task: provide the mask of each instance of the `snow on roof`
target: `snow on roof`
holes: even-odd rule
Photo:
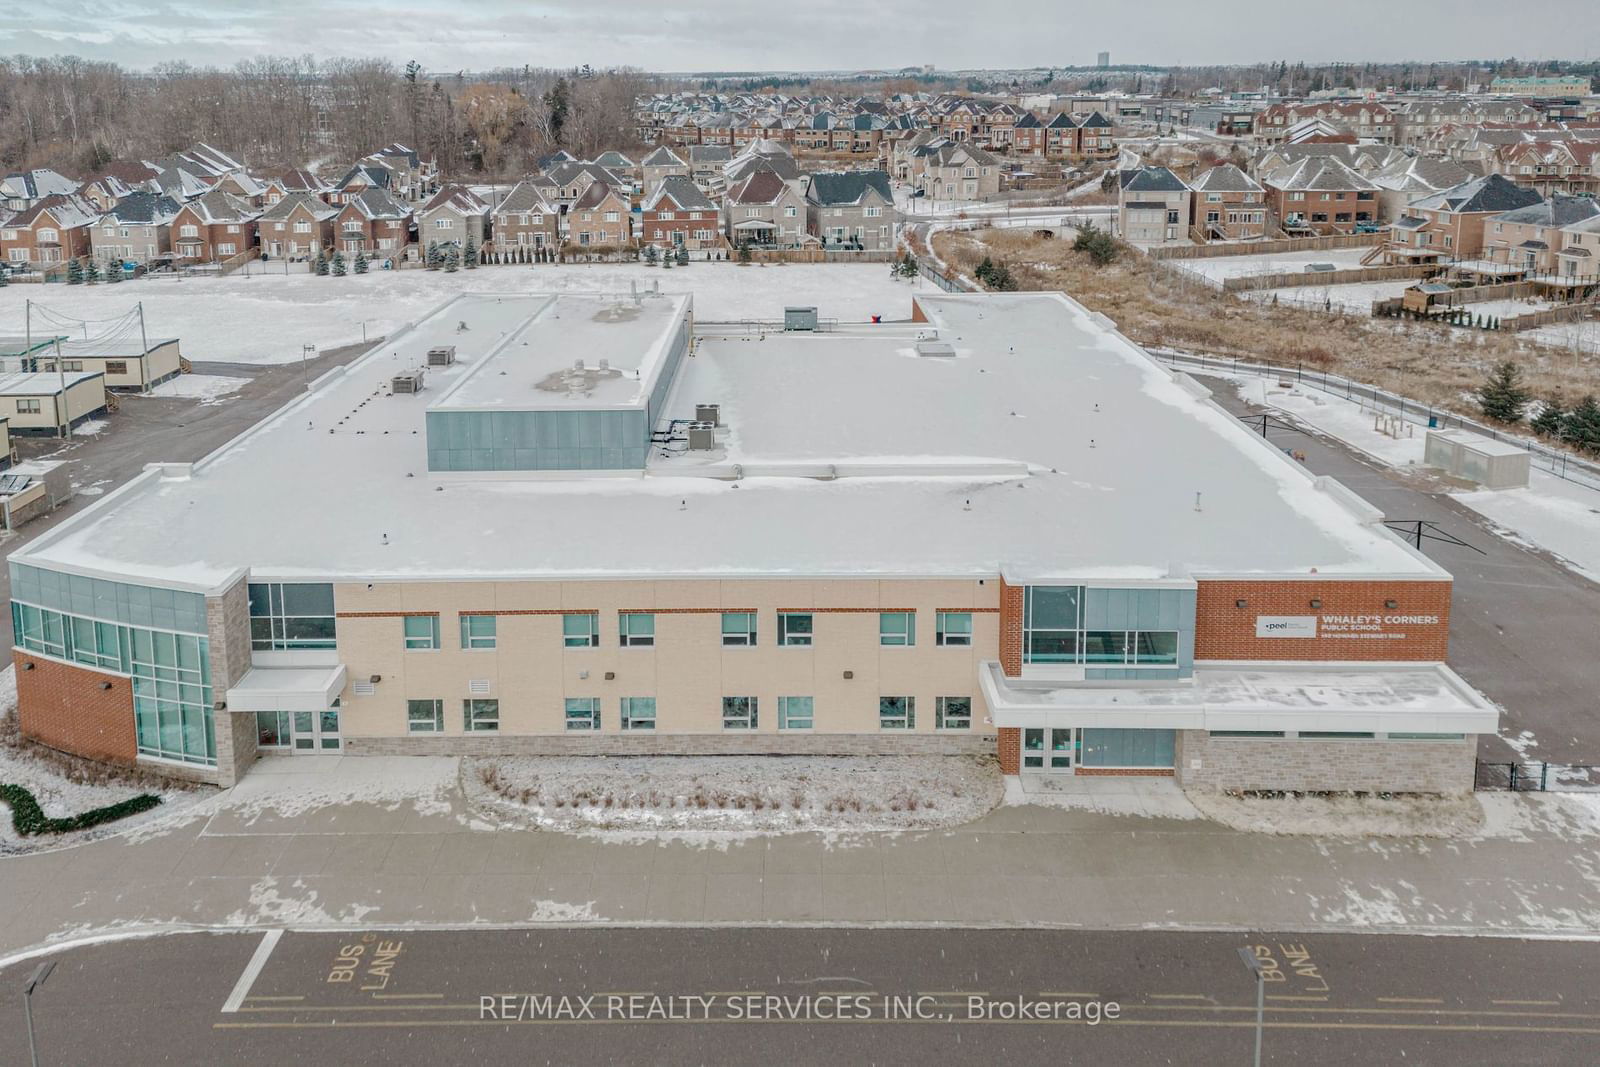
[[[57,395],[87,380],[105,377],[102,372],[40,372],[18,372],[0,375],[0,396],[28,397]]]
[[[685,301],[645,297],[638,319],[593,325],[605,308],[633,305],[629,296],[476,295],[457,297],[355,363],[325,375],[310,393],[201,463],[156,466],[31,542],[13,558],[41,566],[200,590],[222,588],[246,568],[257,578],[349,579],[920,576],[1183,581],[1197,575],[1388,576],[1439,580],[1444,572],[1382,529],[1377,513],[1253,435],[1188,379],[1171,373],[1062,294],[919,296],[929,324],[843,327],[828,334],[704,335],[682,364],[656,425],[694,416],[697,402],[723,405],[720,450],[651,459],[645,471],[523,473],[488,479],[428,474],[424,420],[430,403],[469,406],[532,393],[540,372],[606,357],[616,369],[645,369],[650,356],[625,357],[623,340],[644,348]],[[457,364],[429,370],[420,395],[388,395],[393,375],[424,365],[429,347],[457,345]],[[935,333],[956,349],[952,359],[916,355],[916,338]],[[632,396],[648,389],[622,374],[617,383]]]

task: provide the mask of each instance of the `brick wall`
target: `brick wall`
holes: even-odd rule
[[[885,732],[881,734],[736,733],[720,734],[653,734],[643,733],[576,733],[553,735],[523,735],[488,733],[464,735],[405,735],[394,737],[347,737],[344,750],[351,755],[866,755],[969,755],[994,753],[996,740],[992,732],[920,734],[907,732]]]
[[[1020,774],[1021,728],[1003,727],[998,730],[997,747],[1001,773],[1007,775]]]
[[[1282,581],[1203,581],[1198,582],[1195,654],[1196,660],[1405,660],[1444,661],[1447,654],[1451,582],[1304,580]],[[1336,637],[1320,626],[1317,638],[1257,638],[1255,628],[1259,615],[1288,616],[1375,615],[1386,618],[1423,615],[1437,616],[1437,623],[1383,623],[1384,637]],[[1389,599],[1397,603],[1395,610],[1384,607]],[[1319,608],[1309,606],[1313,598],[1322,601]],[[1242,598],[1246,607],[1235,606]]]
[[[225,788],[236,784],[258,757],[256,716],[254,712],[233,712],[216,709],[213,713],[216,748],[216,769],[206,768],[209,773],[203,780],[212,781]]]
[[[135,762],[137,751],[131,679],[14,650],[13,654],[18,690],[19,721],[22,734],[47,746],[87,758],[130,765]]]
[[[1204,731],[1179,731],[1176,756],[1178,779],[1183,788],[1205,790],[1275,790],[1435,793],[1469,793],[1474,785],[1476,740],[1471,734],[1461,741],[1349,741],[1212,738]]]
[[[210,658],[210,672],[216,699],[222,700],[227,689],[237,683],[251,667],[251,644],[247,582],[242,577],[220,596],[206,597],[206,611]]]
[[[1002,577],[1000,581],[1000,600],[999,657],[1003,672],[1007,676],[1020,676],[1022,670],[1023,652],[1023,633],[1024,587],[1007,584]]]

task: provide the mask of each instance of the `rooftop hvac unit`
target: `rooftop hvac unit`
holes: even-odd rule
[[[429,349],[427,355],[427,365],[431,367],[440,367],[452,365],[456,359],[456,347],[452,345],[436,347]]]
[[[955,357],[956,351],[951,343],[933,340],[923,340],[916,343],[915,349],[918,357],[944,357],[948,358]]]
[[[392,394],[412,394],[420,392],[423,388],[424,375],[421,369],[411,371],[396,375],[392,380]]]
[[[695,421],[711,423],[715,427],[720,421],[720,404],[706,404],[696,403],[695,408]]]
[[[688,432],[688,446],[690,451],[709,451],[715,449],[716,445],[715,436],[715,424],[711,422],[700,421],[689,423]]]
[[[814,332],[818,330],[818,310],[815,306],[807,307],[785,307],[784,326],[784,331],[807,331]]]

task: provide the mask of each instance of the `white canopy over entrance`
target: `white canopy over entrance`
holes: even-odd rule
[[[347,671],[343,663],[329,667],[283,668],[252,668],[236,686],[228,688],[226,698],[229,711],[297,711],[312,712],[330,709],[345,687]]]

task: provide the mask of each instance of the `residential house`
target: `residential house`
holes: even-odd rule
[[[426,247],[433,244],[458,247],[465,250],[469,243],[474,250],[481,251],[485,244],[488,222],[489,206],[466,186],[450,184],[444,186],[416,212],[419,243]]]
[[[721,168],[733,158],[731,148],[723,146],[696,145],[685,148],[690,167],[690,177],[704,190],[708,190],[714,182],[720,187]]]
[[[396,172],[390,168],[364,161],[352,167],[329,188],[327,198],[330,203],[342,205],[350,202],[368,190],[381,190],[395,197]]]
[[[334,221],[341,213],[341,206],[328,204],[312,192],[300,191],[281,196],[265,209],[258,221],[260,246],[264,256],[298,261],[314,259],[319,253],[331,254],[334,249],[333,241]]]
[[[172,251],[177,259],[189,262],[219,262],[244,253],[255,247],[260,209],[241,198],[221,190],[213,190],[183,204],[171,221]]]
[[[1307,119],[1322,119],[1339,129],[1352,134],[1362,140],[1390,144],[1394,142],[1396,126],[1395,115],[1385,105],[1375,102],[1345,102],[1326,100],[1313,100],[1304,102],[1271,104],[1260,113],[1255,124],[1255,137],[1264,143],[1272,144],[1284,142],[1290,128]]]
[[[630,188],[631,182],[595,163],[589,162],[568,161],[556,164],[546,170],[545,175],[553,185],[547,193],[561,207],[570,209],[587,191],[590,186],[598,182],[620,191]]]
[[[666,146],[661,146],[645,156],[641,162],[642,178],[642,194],[647,199],[652,197],[664,179],[670,176],[691,177],[691,166],[680,154]]]
[[[592,161],[618,176],[630,180],[637,185],[642,181],[642,165],[620,151],[610,150],[600,154]]]
[[[261,179],[264,187],[263,206],[271,206],[286,197],[297,194],[309,194],[324,200],[332,190],[328,183],[319,178],[315,173],[303,168],[289,168],[266,176]]]
[[[78,194],[93,202],[101,212],[110,211],[120,199],[138,191],[154,191],[158,173],[147,164],[140,162],[116,162],[108,165],[84,180],[77,190]]]
[[[830,173],[815,173],[810,176],[806,194],[807,232],[822,241],[824,247],[848,247],[870,251],[894,250],[896,214],[888,174],[880,169]]]
[[[1502,174],[1519,184],[1548,197],[1558,193],[1575,195],[1600,193],[1600,142],[1571,140],[1536,140],[1498,147],[1489,160],[1489,172]]]
[[[1600,217],[1591,217],[1562,227],[1559,249],[1556,256],[1557,274],[1563,278],[1572,277],[1585,279],[1588,284],[1600,283]]]
[[[0,229],[0,251],[9,267],[47,268],[70,259],[86,256],[90,251],[90,228],[99,214],[91,202],[74,194],[52,194],[39,199],[7,220]]]
[[[145,191],[127,193],[96,220],[90,230],[90,256],[98,262],[116,261],[122,263],[147,264],[164,256],[171,251],[171,225],[181,206],[166,195]]]
[[[525,178],[516,184],[493,210],[493,250],[500,256],[516,256],[530,250],[560,247],[560,208],[545,192],[547,185]]]
[[[0,177],[0,205],[14,211],[23,211],[47,197],[54,195],[71,195],[77,192],[81,183],[46,167],[28,170],[13,172]]]
[[[722,241],[719,212],[717,207],[691,179],[680,175],[670,175],[660,180],[654,194],[646,199],[642,207],[640,241],[647,244],[692,250],[703,250],[721,247]]]
[[[804,196],[775,171],[762,169],[755,171],[729,188],[723,203],[723,222],[727,238],[734,246],[751,245],[794,247],[807,241],[807,210]]]
[[[1119,173],[1119,232],[1124,240],[1135,243],[1167,243],[1187,240],[1192,210],[1192,193],[1188,185],[1168,168],[1161,166],[1147,166]]]
[[[595,181],[587,185],[583,193],[569,208],[566,215],[566,230],[569,241],[581,247],[607,247],[624,248],[633,244],[630,200],[624,191],[605,182]]]
[[[920,186],[930,200],[985,200],[998,195],[1001,169],[999,160],[986,150],[970,145],[946,143],[930,151],[923,159]]]
[[[1079,124],[1076,139],[1076,152],[1072,158],[1078,161],[1097,161],[1114,159],[1118,154],[1114,123],[1097,109],[1084,117]]]
[[[1477,259],[1483,252],[1485,225],[1491,217],[1538,203],[1543,199],[1536,191],[1520,187],[1502,175],[1491,174],[1464,182],[1447,190],[1418,199],[1409,204],[1405,213],[1390,225],[1384,256],[1389,263]]]
[[[357,253],[365,253],[369,259],[397,260],[410,254],[412,209],[382,188],[368,188],[350,197],[342,204],[333,224],[333,239],[337,248],[348,258]]]
[[[1475,175],[1466,168],[1451,160],[1420,155],[1399,157],[1393,164],[1366,175],[1379,189],[1379,222],[1388,223],[1402,216],[1412,201],[1447,189],[1469,180]]]
[[[1016,154],[1042,157],[1045,153],[1046,138],[1045,125],[1032,111],[1026,111],[1016,119],[1011,131],[1011,148]]]
[[[1264,188],[1271,221],[1292,235],[1324,235],[1355,232],[1358,225],[1376,225],[1378,220],[1378,186],[1355,170],[1331,156],[1306,156],[1298,162],[1258,176]]]
[[[1482,256],[1492,262],[1514,265],[1532,273],[1554,274],[1562,270],[1559,257],[1564,247],[1567,229],[1600,217],[1600,203],[1590,196],[1573,196],[1557,193],[1544,200],[1492,216],[1485,225]]]
[[[1188,184],[1193,194],[1193,225],[1205,240],[1259,240],[1265,236],[1266,210],[1264,187],[1233,164],[1222,164],[1205,171]]]
[[[414,203],[430,196],[438,190],[438,169],[435,160],[424,158],[418,151],[400,143],[393,143],[363,158],[360,162],[364,167],[384,169],[391,176],[384,187],[399,200]]]

